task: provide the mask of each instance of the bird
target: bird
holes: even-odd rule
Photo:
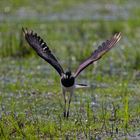
[[[80,64],[74,73],[72,73],[70,69],[65,72],[55,56],[54,55],[48,46],[48,45],[37,33],[32,30],[27,29],[29,28],[23,28],[22,26],[22,30],[26,41],[28,42],[29,46],[31,46],[39,56],[50,64],[58,73],[60,77],[60,82],[62,90],[62,92],[64,100],[64,109],[63,116],[67,118],[68,118],[70,113],[69,113],[72,96],[74,93],[75,89],[78,84],[76,84],[76,79],[83,70],[90,65],[102,58],[102,56],[112,49],[115,45],[121,38],[121,32],[115,33],[110,39],[105,41],[100,45],[99,45],[97,49],[91,53],[91,55]],[[67,104],[66,93],[69,92],[69,95],[68,102]],[[80,86],[86,86],[84,84]]]

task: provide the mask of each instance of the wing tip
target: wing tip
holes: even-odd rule
[[[29,28],[25,27],[26,28],[22,27],[22,30],[25,35],[28,34],[33,34],[33,30],[29,30],[27,29]]]
[[[117,42],[121,39],[122,35],[122,34],[123,33],[119,32],[115,34],[114,37],[117,41]]]
[[[28,29],[23,27],[22,26],[22,31],[24,34],[25,36],[28,32]]]

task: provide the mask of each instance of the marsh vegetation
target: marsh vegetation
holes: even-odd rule
[[[40,2],[38,1],[27,0],[23,1],[16,0],[12,2],[2,1],[0,3],[0,80],[0,139],[56,139],[54,138],[71,139],[140,139],[140,51],[140,20],[139,16],[140,10],[139,6],[140,2],[138,0],[134,1],[123,1],[117,0],[116,2],[108,1],[102,3],[98,1],[72,0],[68,2],[64,0],[57,1],[55,0],[50,2],[44,0]],[[36,55],[26,42],[21,31],[21,27],[27,27],[37,32],[48,44],[50,48],[60,61],[60,62],[66,70],[69,66],[74,71],[82,60],[89,56],[93,50],[95,50],[100,43],[116,32],[121,31],[123,37],[116,47],[107,54],[97,63],[89,67],[78,77],[77,82],[89,84],[91,88],[83,89],[77,89],[72,100],[69,120],[63,118],[63,99],[60,84],[59,77],[55,71],[51,66]]]

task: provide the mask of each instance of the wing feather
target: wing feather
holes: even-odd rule
[[[36,34],[38,33],[33,33],[35,32],[29,30],[26,28],[27,29],[22,28],[23,32],[24,32],[25,38],[28,43],[36,52],[39,56],[45,60],[54,67],[59,74],[60,76],[64,73],[63,69],[56,58],[52,53],[48,46],[41,37]]]
[[[109,40],[107,40],[100,45],[91,55],[90,57],[89,57],[80,64],[74,75],[74,77],[77,77],[80,73],[82,71],[88,66],[94,62],[98,60],[107,52],[121,39],[121,33],[117,33]]]

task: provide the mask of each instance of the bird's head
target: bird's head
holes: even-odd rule
[[[64,78],[66,79],[70,79],[72,75],[70,69],[68,72],[67,70],[64,74]]]

